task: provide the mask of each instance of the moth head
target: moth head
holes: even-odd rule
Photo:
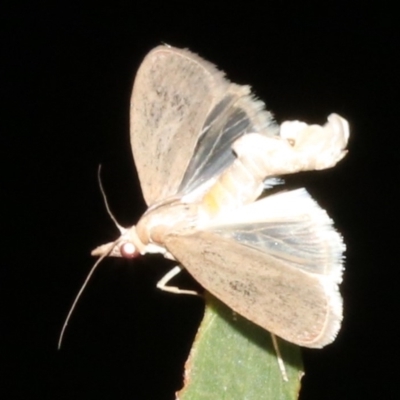
[[[144,244],[140,240],[136,232],[136,226],[131,226],[133,227],[127,229],[125,228],[119,227],[120,229],[121,235],[116,241],[107,243],[99,246],[92,250],[91,255],[96,256],[100,256],[121,257],[130,259],[138,256],[144,252]]]

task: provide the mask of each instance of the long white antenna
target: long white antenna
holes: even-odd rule
[[[117,227],[120,231],[121,234],[125,232],[125,228],[124,228],[118,223],[116,219],[112,213],[108,203],[106,195],[102,184],[101,177],[101,163],[98,168],[98,180],[100,189],[105,205],[107,212]]]
[[[101,256],[95,263],[86,278],[78,293],[75,298],[73,303],[68,313],[62,328],[59,339],[58,344],[58,349],[60,349],[62,344],[63,337],[67,326],[71,316],[86,286],[94,272],[97,267],[103,259],[109,255],[118,243],[119,239],[114,242],[109,244],[110,246]],[[101,177],[101,165],[99,165],[98,172],[98,180],[100,189],[105,205],[107,211],[109,215],[119,230],[120,230],[121,234],[125,232],[125,229],[118,223],[116,219],[113,215],[108,204],[107,198],[102,184]]]
[[[76,305],[82,294],[86,286],[89,281],[95,270],[102,260],[110,254],[113,249],[117,244],[119,240],[116,241],[110,244],[110,247],[95,263],[91,269],[79,291],[75,298],[73,303],[68,313],[62,328],[59,338],[58,345],[58,349],[60,349],[65,331],[71,316],[74,310]]]

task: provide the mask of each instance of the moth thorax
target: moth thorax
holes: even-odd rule
[[[196,222],[199,218],[198,204],[187,204],[176,201],[163,203],[155,208],[150,208],[142,217],[136,225],[136,231],[140,240],[145,244],[153,243],[160,245],[164,245],[164,239],[167,234],[181,230],[189,229],[196,225]]]

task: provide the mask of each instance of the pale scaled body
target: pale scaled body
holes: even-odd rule
[[[318,170],[332,167],[345,156],[349,132],[348,121],[336,114],[330,114],[326,125],[310,125],[297,121],[287,121],[279,126],[261,102],[251,96],[249,87],[232,84],[211,64],[189,51],[160,45],[146,56],[136,76],[131,103],[131,145],[145,200],[149,208],[135,226],[127,229],[120,227],[121,237],[115,241],[98,247],[91,254],[102,256],[132,256],[138,253],[162,253],[165,257],[175,260],[208,290],[238,313],[273,333],[291,342],[308,347],[322,347],[333,341],[340,327],[342,316],[342,301],[338,288],[342,275],[342,255],[345,247],[340,234],[332,227],[332,221],[304,189],[276,193],[257,200],[271,178],[307,170]],[[168,290],[167,281],[175,275],[176,270],[161,281],[159,286]]]

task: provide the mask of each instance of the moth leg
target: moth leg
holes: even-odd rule
[[[186,294],[199,296],[200,295],[196,291],[188,290],[181,289],[175,286],[166,286],[167,283],[183,270],[184,269],[180,266],[176,266],[172,269],[165,275],[159,281],[156,286],[161,290],[177,294]]]
[[[287,382],[288,382],[288,378],[286,369],[280,352],[278,343],[277,338],[274,334],[270,333],[274,349],[276,353],[278,365],[282,375],[283,380]]]

